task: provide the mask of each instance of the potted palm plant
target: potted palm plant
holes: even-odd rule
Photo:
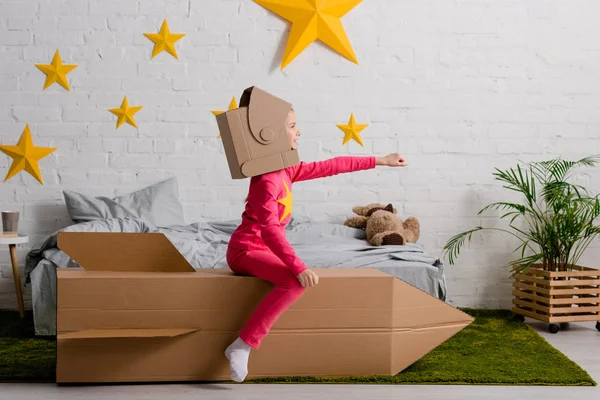
[[[575,161],[570,161],[557,158],[548,161],[528,163],[524,168],[520,165],[506,170],[495,169],[495,179],[502,182],[504,188],[517,192],[524,197],[522,203],[496,202],[488,205],[479,211],[478,216],[488,210],[502,211],[500,218],[508,220],[508,229],[479,226],[451,237],[445,245],[444,250],[451,265],[455,262],[465,242],[470,241],[473,234],[483,230],[498,230],[513,236],[520,243],[515,250],[520,256],[509,263],[513,280],[513,312],[522,319],[526,316],[548,323],[549,332],[557,333],[561,327],[557,324],[579,321],[600,321],[600,275],[600,270],[579,265],[579,260],[596,235],[600,234],[600,226],[594,224],[600,213],[600,195],[590,195],[584,187],[569,182],[573,168],[595,166],[600,159],[597,155]],[[600,322],[595,326],[600,332]]]

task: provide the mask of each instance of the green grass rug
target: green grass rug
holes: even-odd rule
[[[476,384],[499,385],[552,385],[595,386],[596,382],[582,369],[524,323],[514,318],[510,310],[486,310],[464,309],[462,310],[475,317],[475,321],[457,334],[396,376],[374,376],[342,378],[296,377],[250,379],[244,383],[339,383],[362,384]],[[16,312],[0,310],[0,382],[19,381],[54,382],[55,368],[55,340],[35,338],[31,312],[23,321]]]

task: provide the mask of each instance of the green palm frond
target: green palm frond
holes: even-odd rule
[[[527,271],[532,265],[538,263],[542,261],[544,257],[543,254],[534,254],[534,255],[523,257],[519,259],[510,262],[509,265],[513,267],[511,275],[512,276],[519,273],[523,273]]]
[[[516,170],[511,168],[505,171],[502,171],[496,168],[496,172],[493,174],[497,180],[504,182],[509,185],[503,187],[515,191],[523,195],[527,201],[527,204],[532,210],[536,203],[536,195],[535,182],[534,178],[529,171],[522,169],[520,165],[517,165]]]
[[[593,167],[600,162],[600,155],[592,155],[594,156],[589,156],[581,159],[575,162],[575,166],[578,166]]]
[[[559,158],[556,158],[552,160],[532,163],[532,167],[534,168],[546,176],[547,181],[550,177],[555,181],[563,181],[567,180],[569,171],[570,172],[573,167],[594,167],[600,160],[600,156],[598,155],[586,157],[576,161],[563,160]]]
[[[515,203],[503,202],[497,202],[488,205],[483,208],[479,211],[477,215],[481,215],[484,212],[490,209],[501,210],[513,210],[521,214],[525,214],[528,208],[520,204]]]
[[[465,243],[465,241],[471,241],[472,235],[473,233],[484,229],[483,227],[479,226],[465,232],[463,232],[453,236],[446,244],[443,249],[448,255],[450,264],[454,264],[454,259],[459,255],[462,247]]]

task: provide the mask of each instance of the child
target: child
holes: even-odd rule
[[[235,341],[229,345],[225,351],[225,355],[230,362],[231,379],[237,382],[243,382],[248,372],[248,359],[251,348],[258,348],[263,338],[282,313],[301,297],[306,288],[315,286],[319,280],[317,274],[308,268],[297,256],[285,236],[285,226],[291,220],[292,206],[292,183],[301,181],[320,178],[355,171],[371,169],[378,165],[399,167],[408,165],[400,154],[395,153],[384,157],[337,157],[321,162],[304,163],[251,178],[247,201],[241,224],[235,231],[230,239],[226,258],[230,269],[235,273],[255,276],[272,283],[276,286],[258,305]],[[297,141],[301,134],[297,128],[295,112],[291,109],[286,119],[285,124],[292,150],[297,148]]]

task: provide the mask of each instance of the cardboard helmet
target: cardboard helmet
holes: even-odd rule
[[[254,86],[244,90],[240,100],[239,108],[227,111],[216,116],[217,121],[232,179],[243,179],[283,169],[300,163],[297,150],[292,150],[286,131],[285,121],[292,106],[291,104]]]

